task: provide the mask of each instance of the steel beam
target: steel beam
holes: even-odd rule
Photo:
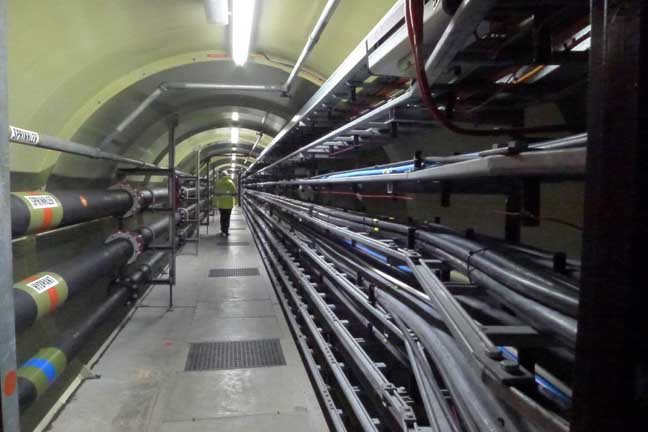
[[[2,424],[0,428],[5,432],[16,432],[20,431],[18,400],[17,394],[16,349],[14,310],[12,280],[12,259],[11,224],[8,217],[0,217],[0,398]],[[6,131],[8,127],[7,65],[7,47],[6,43],[7,13],[5,0],[0,0],[0,131]],[[7,215],[10,211],[10,183],[9,142],[5,133],[0,133],[0,214]]]
[[[645,310],[648,299],[648,291],[645,286],[648,279],[648,268],[645,263],[645,247],[648,242],[648,146],[648,63],[648,3],[640,0],[620,1],[596,0],[591,2],[592,41],[591,46],[588,132],[589,136],[584,217],[582,284],[576,357],[575,403],[572,432],[601,431],[642,430],[646,428],[648,381],[648,315]]]

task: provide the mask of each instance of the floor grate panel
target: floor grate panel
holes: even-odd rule
[[[262,340],[217,342],[194,343],[190,344],[190,348],[185,367],[185,371],[197,371],[254,368],[278,366],[286,365],[285,359],[279,339],[264,339]]]
[[[215,278],[220,277],[232,277],[255,276],[259,276],[260,274],[259,269],[256,267],[252,268],[229,268],[211,269],[209,272],[209,277]]]

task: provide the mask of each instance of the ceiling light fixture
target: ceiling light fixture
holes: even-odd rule
[[[236,144],[238,144],[240,136],[240,133],[239,128],[232,128],[231,131],[231,143]]]
[[[237,122],[239,121],[239,113],[237,112],[233,112],[232,115],[232,121]]]
[[[232,30],[232,56],[234,61],[237,66],[243,66],[247,61],[249,54],[253,22],[254,18],[255,0],[236,0],[232,2],[232,13],[233,17]]]
[[[205,0],[204,6],[208,22],[210,23],[222,25],[228,25],[229,21],[229,15],[228,0]]]
[[[236,159],[236,155],[232,155],[231,159],[233,160],[231,161],[235,161]]]

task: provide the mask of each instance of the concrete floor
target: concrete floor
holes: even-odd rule
[[[93,370],[100,378],[85,381],[52,424],[50,430],[63,432],[144,431],[324,431],[328,429],[303,365],[241,211],[237,208],[232,216],[231,242],[250,242],[249,246],[219,247],[218,220],[210,227],[209,236],[203,234],[199,256],[183,255],[178,257],[178,284],[175,294],[175,309],[167,311],[168,287],[159,286],[152,289],[124,328]],[[255,340],[279,338],[287,366],[195,372],[184,372],[190,342]],[[207,277],[210,268],[259,267],[261,276],[215,278]],[[183,253],[190,253],[194,245],[188,245]]]

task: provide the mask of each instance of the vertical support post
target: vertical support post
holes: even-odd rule
[[[196,185],[197,189],[196,191],[197,201],[196,220],[197,227],[196,250],[196,255],[199,255],[201,224],[202,226],[201,220],[202,216],[201,207],[201,191],[202,185],[200,167],[201,147],[199,147],[197,151],[196,162]]]
[[[506,202],[505,229],[505,239],[510,242],[520,242],[521,238],[521,227],[522,195],[521,186],[515,181],[511,187],[511,191],[508,196]]]
[[[207,164],[207,168],[208,190],[208,208],[207,227],[206,231],[209,236],[209,227],[212,220],[211,220],[213,208],[213,183],[214,179],[212,171],[212,166],[211,159],[208,159]]]
[[[520,219],[523,226],[528,227],[535,227],[540,225],[541,201],[541,186],[540,179],[526,179],[522,180],[523,198],[523,202],[522,209],[525,215],[522,215]]]
[[[590,60],[588,132],[589,136],[584,215],[582,286],[580,293],[579,323],[576,356],[574,399],[573,432],[595,431],[604,432],[641,429],[640,425],[645,423],[648,389],[648,315],[645,310],[648,303],[648,268],[644,259],[648,237],[648,145],[648,55],[648,4],[642,0],[615,1],[609,0],[592,0],[591,5],[592,36]]]
[[[0,371],[1,429],[6,432],[16,432],[20,431],[19,416],[19,409],[17,393],[16,360],[15,319],[13,292],[11,225],[9,217],[0,217]],[[7,48],[6,43],[7,13],[5,0],[0,0],[0,212],[4,215],[10,214],[10,176],[8,131],[7,64]]]
[[[168,179],[169,197],[169,207],[172,211],[169,215],[169,238],[170,252],[169,277],[169,310],[173,309],[173,289],[176,282],[176,255],[177,249],[176,221],[175,219],[178,208],[177,198],[175,158],[175,131],[178,124],[178,116],[173,116],[168,122],[168,161],[169,175]]]

